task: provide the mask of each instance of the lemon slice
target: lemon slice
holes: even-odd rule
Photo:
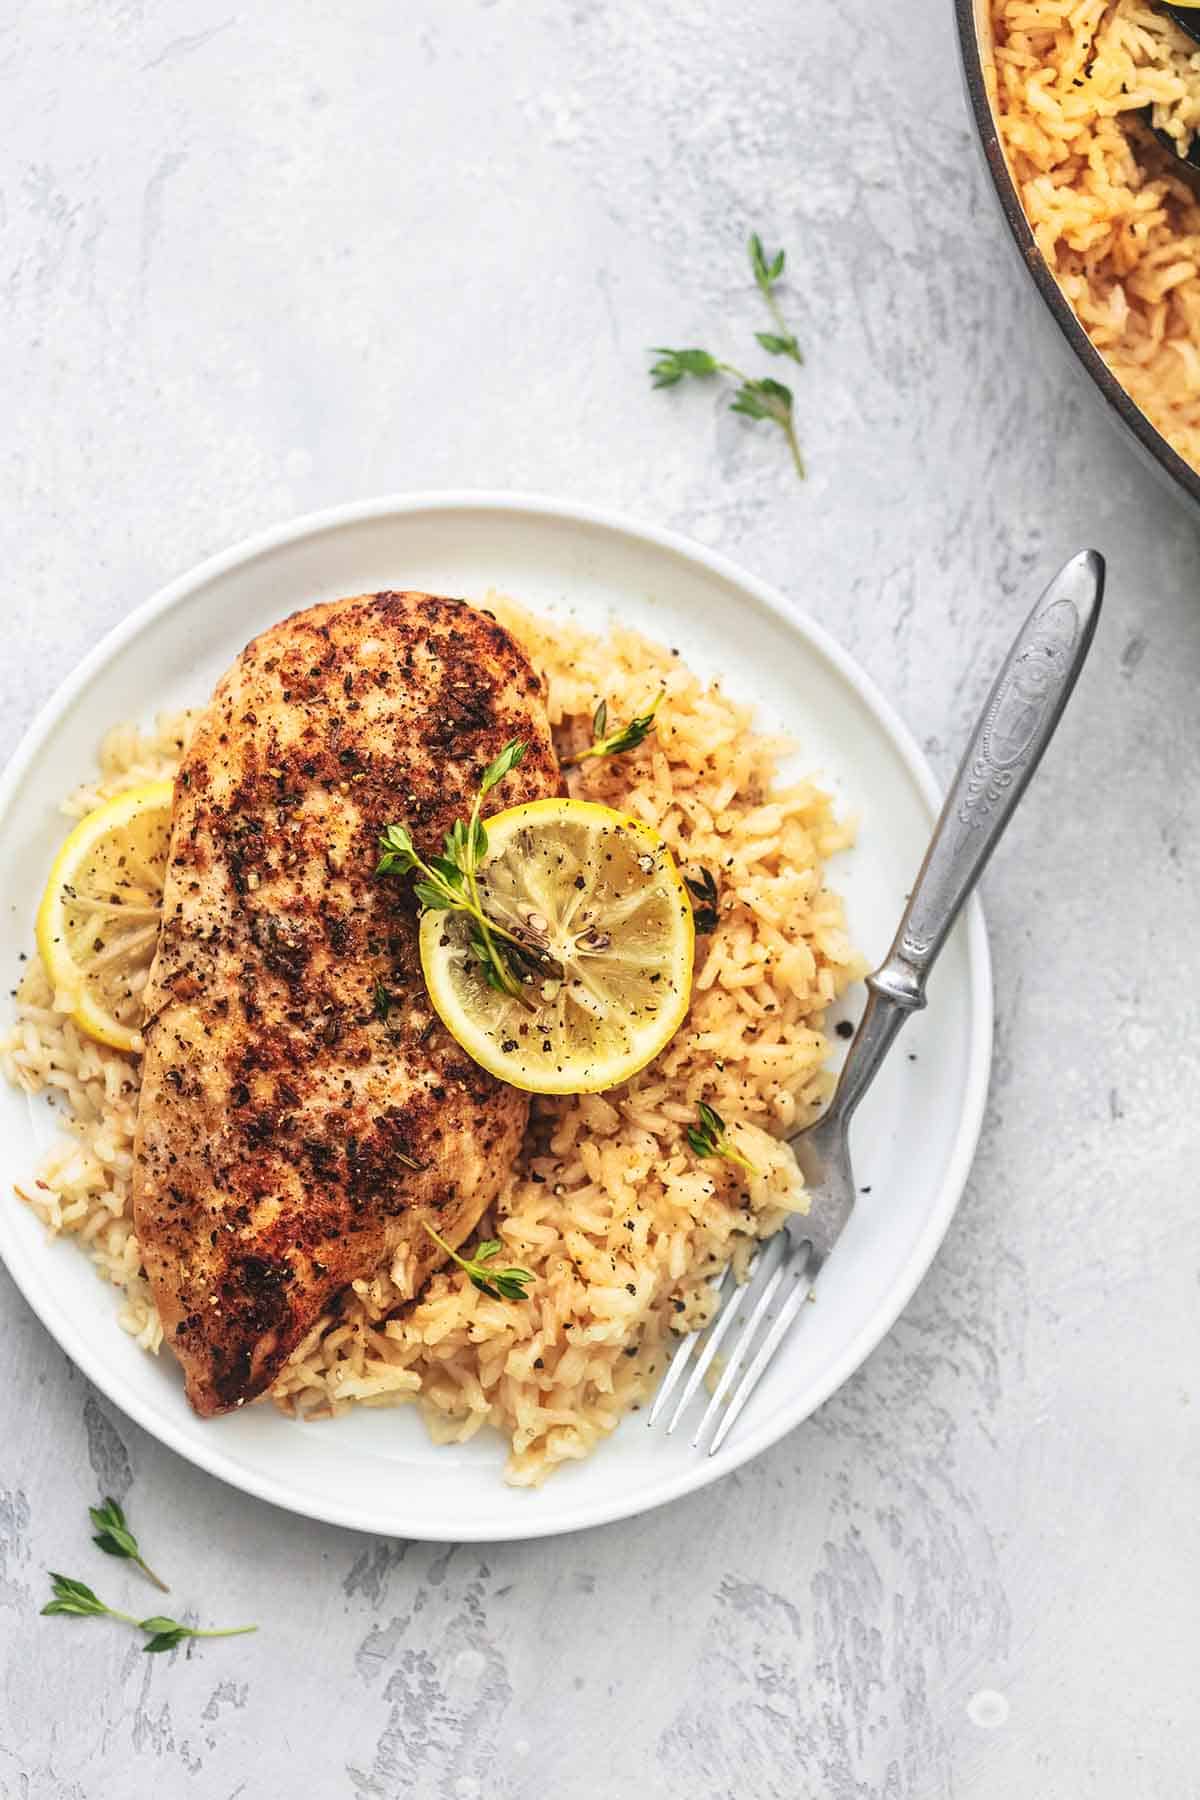
[[[543,955],[517,999],[489,985],[471,940],[472,920],[464,913],[426,911],[420,925],[420,956],[431,1000],[448,1030],[475,1061],[508,1084],[536,1093],[579,1093],[611,1088],[626,1080],[655,1056],[675,1033],[688,1010],[694,950],[693,914],[687,893],[666,844],[652,829],[605,806],[573,799],[545,799],[503,811],[486,820],[488,850],[478,878],[485,914]]]
[[[170,829],[173,783],[169,779],[126,790],[84,817],[68,836],[55,859],[37,915],[36,938],[40,956],[54,989],[54,1006],[70,1014],[83,1032],[103,1043],[125,1051],[139,1049],[143,990],[157,941]]]

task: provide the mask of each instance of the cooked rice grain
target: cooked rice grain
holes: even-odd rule
[[[1152,107],[1155,124],[1186,143],[1200,118],[1200,50],[1148,0],[993,0],[994,62],[988,79],[1006,153],[1037,243],[1085,330],[1122,385],[1170,444],[1193,466],[1200,467],[1200,204],[1139,116]]]
[[[635,755],[586,763],[570,773],[571,792],[631,812],[663,833],[686,872],[706,867],[720,879],[719,928],[700,942],[692,1007],[685,1025],[652,1066],[611,1093],[537,1100],[520,1161],[481,1230],[501,1237],[507,1258],[535,1273],[525,1302],[492,1301],[456,1270],[435,1275],[416,1302],[401,1306],[400,1268],[354,1284],[299,1348],[272,1391],[277,1405],[308,1418],[418,1399],[435,1442],[464,1441],[489,1424],[509,1440],[508,1481],[533,1486],[563,1462],[586,1456],[654,1386],[678,1333],[703,1323],[713,1302],[708,1278],[731,1259],[744,1272],[755,1244],[804,1203],[792,1156],[775,1135],[812,1116],[829,1092],[824,1009],[863,969],[846,936],[841,901],[824,886],[824,863],[853,836],[814,782],[774,788],[780,742],[752,733],[750,711],[696,678],[674,655],[625,630],[603,639],[537,620],[492,597],[490,602],[548,678],[551,721],[561,750],[589,741],[591,715],[604,697],[613,721],[628,719],[665,686],[656,732]],[[0,1044],[3,1073],[31,1092],[55,1090],[70,1136],[23,1192],[51,1231],[75,1234],[104,1276],[124,1291],[120,1323],[151,1351],[162,1336],[132,1230],[130,1188],[138,1077],[137,1061],[86,1040],[50,1004],[48,983],[35,965],[21,983],[15,1028]],[[124,726],[104,740],[100,781],[72,797],[73,812],[173,768],[186,734],[187,718],[162,720],[149,737]],[[725,1162],[697,1161],[683,1135],[702,1097],[724,1115],[759,1175],[749,1180]]]

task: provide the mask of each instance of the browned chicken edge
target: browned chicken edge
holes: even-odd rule
[[[416,951],[416,913],[407,881],[375,877],[380,830],[403,819],[422,853],[437,852],[454,819],[467,811],[482,771],[509,738],[525,738],[530,749],[487,811],[561,792],[541,681],[519,647],[492,616],[456,599],[391,590],[321,604],[294,614],[253,640],[218,684],[178,770],[159,944],[147,986],[144,1064],[135,1147],[134,1217],[148,1278],[195,1411],[209,1417],[256,1399],[353,1282],[389,1269],[413,1297],[443,1258],[422,1225],[426,1220],[457,1247],[496,1198],[521,1146],[528,1098],[480,1070],[445,1032],[427,1000]]]

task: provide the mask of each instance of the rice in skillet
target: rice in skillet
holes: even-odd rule
[[[702,683],[672,654],[625,630],[603,640],[523,613],[493,597],[489,602],[548,678],[550,718],[562,748],[582,744],[599,698],[607,698],[611,720],[632,718],[665,685],[656,731],[634,755],[593,760],[570,772],[571,793],[632,812],[664,835],[687,874],[709,869],[720,881],[717,930],[699,938],[694,1000],[686,1024],[655,1063],[611,1093],[537,1100],[519,1165],[479,1235],[500,1235],[506,1258],[535,1272],[526,1302],[492,1301],[451,1268],[405,1308],[387,1275],[355,1284],[299,1348],[271,1391],[282,1409],[312,1417],[417,1398],[436,1442],[460,1441],[491,1424],[509,1441],[508,1480],[534,1486],[563,1461],[584,1457],[656,1383],[676,1331],[702,1323],[711,1298],[707,1278],[732,1256],[744,1266],[755,1243],[802,1203],[791,1155],[772,1135],[811,1115],[828,1093],[824,1008],[864,969],[847,941],[840,900],[825,887],[824,864],[853,835],[812,782],[775,791],[777,742],[752,733],[749,710]],[[16,1026],[0,1043],[0,1063],[10,1081],[55,1095],[70,1134],[22,1191],[52,1232],[72,1233],[122,1295],[119,1322],[147,1350],[158,1351],[162,1333],[141,1263],[131,1215],[132,1146],[138,1094],[138,1061],[89,1040],[50,1006],[50,988],[39,966],[31,965],[19,989]],[[190,722],[181,714],[145,735],[123,725],[105,739],[98,781],[73,795],[67,809],[76,817],[123,788],[173,772]],[[762,1175],[748,1181],[727,1163],[696,1160],[683,1135],[702,1097],[724,1115]]]
[[[1086,332],[1129,394],[1181,456],[1200,469],[1200,200],[1141,118],[1144,112],[1186,152],[1200,123],[1200,46],[1148,0],[992,0],[994,58],[988,81],[1005,151],[1036,241]]]

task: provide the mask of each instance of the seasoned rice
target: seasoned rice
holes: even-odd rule
[[[1081,323],[1117,378],[1170,444],[1192,465],[1200,468],[1200,203],[1186,180],[1172,171],[1172,157],[1156,143],[1141,115],[1151,108],[1153,123],[1186,149],[1200,120],[1200,47],[1147,0],[992,0],[994,66],[988,73],[1002,140],[1035,239]]]
[[[752,732],[750,709],[696,678],[675,655],[623,629],[604,639],[537,620],[492,596],[492,605],[548,678],[550,718],[561,751],[582,745],[602,696],[614,721],[629,718],[665,687],[656,733],[633,756],[593,760],[570,772],[571,793],[617,806],[656,827],[688,873],[707,867],[721,882],[717,930],[700,940],[692,1005],[683,1029],[649,1068],[611,1093],[536,1100],[523,1152],[481,1234],[492,1231],[536,1278],[524,1303],[492,1301],[455,1269],[439,1274],[406,1306],[387,1272],[354,1284],[299,1348],[271,1391],[280,1408],[309,1418],[417,1399],[435,1442],[464,1441],[488,1424],[508,1439],[507,1480],[533,1486],[564,1461],[582,1458],[655,1386],[676,1333],[703,1323],[713,1302],[709,1278],[731,1259],[743,1271],[755,1244],[805,1204],[792,1156],[776,1135],[814,1115],[829,1092],[825,1009],[864,968],[847,939],[841,902],[825,885],[824,863],[853,836],[815,782],[775,787],[780,742]],[[0,1066],[9,1080],[56,1101],[68,1134],[21,1192],[53,1233],[71,1233],[122,1296],[118,1319],[146,1350],[157,1352],[163,1336],[142,1266],[131,1216],[132,1145],[140,1077],[137,1060],[90,1041],[52,1007],[48,981],[35,963],[20,984],[15,1027],[0,1043]],[[129,785],[171,773],[186,739],[190,715],[161,718],[151,734],[124,725],[104,740],[99,777],[67,803],[76,815]],[[702,1097],[724,1115],[759,1174],[749,1179],[725,1162],[697,1161],[683,1135]]]

